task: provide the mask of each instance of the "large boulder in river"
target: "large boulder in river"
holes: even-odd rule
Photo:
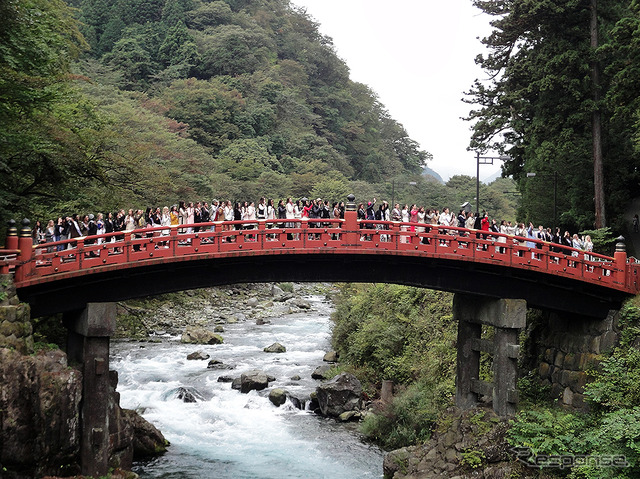
[[[280,388],[275,388],[270,391],[269,395],[269,399],[271,403],[278,407],[285,403],[289,392],[284,389]]]
[[[341,374],[317,387],[316,392],[318,401],[322,414],[328,416],[337,417],[345,412],[354,410],[359,408],[362,394],[362,387],[360,382],[354,375],[347,373],[341,373]]]
[[[169,443],[158,429],[135,412],[131,410],[122,410],[125,416],[129,422],[133,430],[133,449],[135,458],[147,458],[156,456],[165,452]]]
[[[198,344],[208,344],[210,345],[223,343],[223,338],[219,335],[211,331],[204,328],[192,326],[188,326],[183,334],[181,338],[181,343]]]
[[[210,355],[202,351],[198,351],[188,354],[186,360],[205,360],[210,358]]]
[[[241,393],[248,393],[253,390],[262,390],[266,388],[268,384],[270,378],[267,374],[262,371],[258,370],[253,370],[242,374],[240,378],[240,389]]]
[[[286,352],[286,348],[282,345],[281,344],[276,342],[269,346],[264,348],[263,350],[264,352],[273,353],[282,353]]]

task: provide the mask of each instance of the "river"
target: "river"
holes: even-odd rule
[[[312,371],[323,362],[322,357],[330,348],[332,304],[319,295],[306,298],[313,307],[308,311],[272,317],[270,324],[258,325],[249,320],[224,325],[224,344],[207,346],[181,344],[178,337],[165,336],[160,342],[113,341],[110,366],[118,372],[122,407],[140,410],[144,417],[158,427],[171,443],[167,453],[149,462],[135,464],[134,470],[141,478],[184,479],[245,479],[320,478],[345,479],[382,477],[383,451],[363,442],[354,424],[342,424],[293,407],[289,401],[277,409],[267,398],[269,388],[283,387],[296,396],[307,396],[319,383],[311,378]],[[230,383],[217,382],[220,375],[238,377],[241,373],[257,368],[276,378],[266,391],[245,394],[231,388]],[[234,369],[207,369],[208,361],[186,360],[187,354],[200,350]],[[186,403],[176,398],[175,392],[178,387],[192,388],[201,395],[196,403]],[[263,348],[277,341],[288,349],[284,354],[263,353]]]

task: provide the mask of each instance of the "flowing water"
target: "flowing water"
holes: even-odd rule
[[[306,298],[312,303],[312,311],[271,318],[271,324],[257,326],[249,321],[225,325],[224,344],[214,346],[184,345],[176,338],[166,337],[159,343],[113,342],[111,364],[118,372],[122,407],[142,411],[144,417],[160,429],[172,445],[166,454],[149,462],[137,464],[134,469],[142,478],[210,479],[217,478],[249,479],[318,478],[345,479],[382,477],[382,453],[378,448],[364,443],[353,425],[347,425],[294,408],[289,401],[277,409],[267,398],[268,390],[274,387],[282,387],[297,397],[307,397],[319,383],[311,378],[312,371],[321,364],[324,353],[330,349],[331,321],[331,305],[318,296]],[[241,373],[253,369],[259,369],[276,378],[266,391],[244,394],[232,389],[230,383],[217,382],[219,375],[239,377]],[[208,361],[186,360],[186,355],[199,349],[234,369],[207,369]],[[186,403],[176,397],[175,390],[180,387],[193,388],[201,396],[196,403]],[[277,341],[287,347],[286,353],[276,354],[263,352],[263,348]],[[296,374],[301,380],[291,380]]]

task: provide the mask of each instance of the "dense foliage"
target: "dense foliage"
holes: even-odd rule
[[[216,1],[190,0],[70,0],[73,10],[62,1],[14,0],[1,3],[3,25],[0,41],[0,216],[52,214],[129,205],[141,207],[185,199],[220,197],[230,199],[319,195],[340,200],[352,191],[362,198],[393,178],[422,182],[419,175],[429,157],[388,113],[368,87],[350,80],[347,66],[336,56],[330,39],[322,36],[307,14],[291,6],[288,0],[238,0]]]
[[[342,201],[352,191],[360,201],[376,197],[441,209],[448,205],[452,210],[475,197],[474,179],[466,176],[454,176],[445,185],[421,173],[430,155],[420,150],[367,87],[349,80],[348,68],[335,54],[330,39],[319,34],[317,26],[304,11],[293,8],[287,0],[219,1],[132,0],[113,2],[101,0],[75,0],[71,8],[62,1],[14,0],[2,3],[3,28],[0,38],[0,232],[8,218],[50,219],[55,215],[173,204],[180,199],[256,199],[261,196],[277,198],[310,196]],[[482,205],[497,219],[515,219],[516,198],[512,181],[502,178],[489,186],[481,185]]]
[[[468,93],[467,101],[478,106],[469,116],[475,121],[471,147],[480,151],[493,150],[507,154],[512,158],[504,164],[504,174],[514,176],[523,195],[520,213],[521,219],[550,224],[553,218],[555,188],[559,223],[571,231],[594,228],[594,168],[592,114],[598,112],[602,120],[602,148],[604,152],[604,189],[609,226],[620,232],[623,220],[621,216],[630,199],[640,195],[638,169],[640,163],[638,70],[640,63],[637,45],[640,38],[640,5],[637,1],[597,0],[599,48],[592,48],[590,40],[591,1],[585,0],[475,0],[474,4],[492,17],[493,33],[482,41],[488,50],[487,54],[478,56],[477,61],[488,73],[490,81],[477,81]],[[593,77],[593,66],[598,66],[601,74],[596,82]],[[535,171],[536,177],[526,176]]]
[[[451,294],[429,290],[391,285],[346,285],[341,288],[334,317],[333,343],[342,361],[353,367],[359,377],[378,387],[382,380],[392,380],[396,385],[397,394],[391,406],[381,413],[368,416],[363,425],[363,433],[387,448],[400,447],[429,439],[433,425],[439,414],[450,402],[454,388],[456,326],[451,318]]]
[[[640,309],[636,300],[626,304],[621,312],[620,328],[621,336],[620,344],[607,354],[598,368],[591,372],[592,380],[585,386],[585,395],[591,403],[591,413],[572,413],[559,409],[553,405],[539,401],[535,404],[527,403],[518,414],[509,432],[509,441],[513,446],[530,448],[535,455],[581,455],[610,458],[623,456],[630,467],[595,467],[594,462],[563,470],[549,469],[550,473],[577,479],[637,478],[640,465],[640,446],[637,441],[640,436],[640,349]]]

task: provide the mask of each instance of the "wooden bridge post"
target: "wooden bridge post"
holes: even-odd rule
[[[83,391],[81,404],[80,430],[81,428],[80,453],[81,474],[96,477],[104,476],[108,473],[109,463],[109,392],[110,388],[109,373],[109,339],[115,331],[116,307],[115,303],[88,303],[84,309],[65,314],[64,321],[68,330],[68,358],[82,365],[83,379]]]
[[[458,348],[456,390],[456,405],[464,410],[477,405],[478,395],[492,396],[494,411],[502,417],[515,414],[518,397],[516,386],[517,378],[517,360],[519,355],[518,332],[526,326],[526,301],[515,299],[497,299],[457,293],[454,297],[453,317],[458,321]],[[479,380],[479,362],[480,352],[486,352],[493,355],[493,384]],[[493,342],[481,339],[481,325],[493,326],[495,330]]]
[[[18,250],[18,231],[16,225],[16,221],[12,219],[8,221],[7,235],[5,243],[5,248],[11,250]]]
[[[615,248],[614,257],[616,268],[616,278],[615,278],[618,283],[625,284],[627,279],[627,257],[625,239],[622,235],[616,239],[617,242]]]
[[[455,398],[456,406],[462,409],[469,409],[476,406],[478,402],[478,393],[474,391],[473,382],[479,378],[480,356],[480,352],[473,347],[475,342],[480,340],[481,336],[481,326],[480,324],[456,318],[454,308],[454,319],[458,319],[456,387],[456,396]],[[454,306],[458,298],[457,293],[454,297]]]
[[[345,206],[345,222],[342,224],[345,231],[345,237],[343,244],[347,246],[360,246],[360,236],[357,217],[357,208],[354,195],[350,194],[347,199],[347,202]]]
[[[14,279],[16,283],[23,281],[29,274],[33,266],[32,262],[33,256],[33,242],[31,234],[30,221],[26,218],[22,220],[22,226],[20,229],[18,236],[18,248],[20,252],[18,256],[18,263],[15,269],[15,275]]]

